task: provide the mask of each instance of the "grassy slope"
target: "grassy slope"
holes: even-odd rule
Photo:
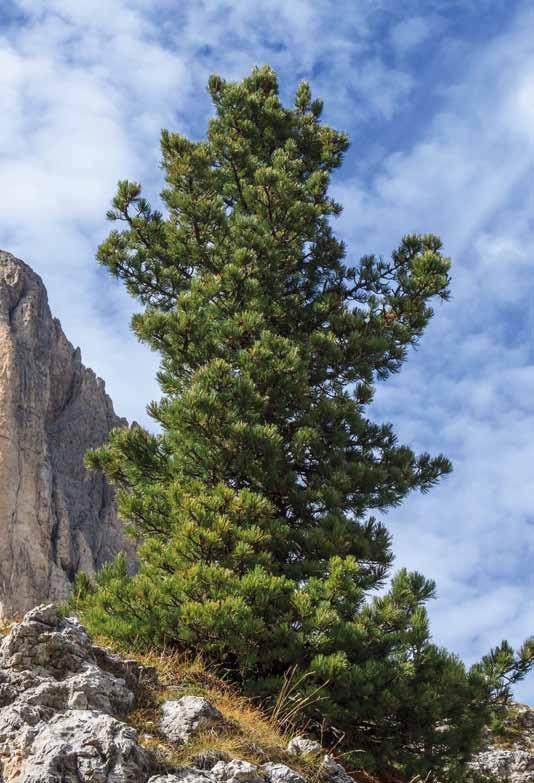
[[[134,659],[144,666],[156,670],[157,684],[147,679],[138,695],[137,707],[127,716],[127,722],[138,731],[140,744],[144,746],[161,766],[161,772],[169,771],[178,766],[195,766],[195,757],[209,749],[214,749],[227,753],[229,757],[244,760],[258,765],[268,762],[285,764],[305,777],[309,783],[321,783],[319,769],[322,755],[301,757],[287,753],[287,746],[292,738],[307,731],[300,718],[299,702],[292,699],[292,682],[288,683],[272,713],[267,713],[261,706],[242,694],[237,687],[228,682],[215,671],[210,671],[200,657],[192,660],[178,654],[154,651],[147,653],[135,652],[104,637],[95,637],[92,642],[126,658]],[[186,695],[203,696],[221,712],[224,718],[224,725],[216,731],[201,733],[184,746],[178,746],[165,740],[159,731],[159,707],[166,699],[176,699]],[[378,779],[364,772],[348,768],[347,772],[352,775],[356,783],[425,783],[417,779],[407,782],[398,778]],[[0,639],[7,634],[20,619],[0,622]],[[343,755],[336,754],[336,748],[325,746],[324,751],[335,755],[338,761],[344,765]]]
[[[282,763],[301,773],[311,783],[319,783],[320,756],[297,757],[286,752],[287,746],[292,737],[303,733],[302,723],[297,730],[300,706],[292,700],[291,683],[277,705],[273,714],[266,713],[259,704],[241,694],[237,688],[215,672],[208,670],[201,659],[190,660],[174,653],[131,654],[129,650],[118,648],[105,639],[96,639],[96,643],[111,648],[117,653],[135,659],[145,666],[154,668],[158,676],[158,684],[146,684],[137,707],[128,717],[128,722],[137,729],[141,743],[157,758],[163,769],[178,766],[195,766],[195,756],[211,748],[225,752],[231,757],[259,764],[267,762]],[[221,729],[200,734],[192,741],[181,747],[165,741],[159,732],[159,707],[166,699],[176,699],[185,695],[196,695],[205,697],[221,712],[225,720]],[[367,774],[354,772],[356,783],[398,783],[395,781],[377,781]]]

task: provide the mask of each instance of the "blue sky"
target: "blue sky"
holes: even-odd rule
[[[453,301],[440,307],[420,346],[401,373],[378,389],[373,416],[393,421],[402,440],[419,450],[442,451],[453,459],[456,472],[428,496],[414,496],[385,519],[393,532],[398,564],[418,569],[438,581],[438,597],[431,608],[435,639],[472,661],[505,637],[515,644],[534,632],[534,189],[534,10],[531,3],[472,0],[227,0],[3,0],[0,9],[0,246],[27,260],[45,279],[54,311],[87,363],[105,379],[119,414],[146,423],[145,402],[159,395],[154,380],[156,358],[130,336],[127,325],[134,306],[94,262],[95,249],[107,231],[104,216],[118,178],[138,179],[155,200],[160,186],[158,135],[163,126],[201,137],[211,108],[204,88],[210,72],[241,79],[253,64],[271,63],[280,74],[283,95],[288,99],[302,77],[325,102],[325,120],[350,132],[352,147],[333,189],[346,208],[336,227],[348,244],[349,258],[373,252],[387,254],[407,231],[439,232],[453,261]],[[533,676],[517,691],[520,698],[534,704]]]

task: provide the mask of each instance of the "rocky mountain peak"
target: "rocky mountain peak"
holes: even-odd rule
[[[82,364],[80,350],[73,347],[64,334],[59,321],[51,316],[45,287],[41,279],[27,264],[4,251],[0,251],[0,616],[20,615],[44,599],[62,600],[67,596],[74,574],[81,569],[91,574],[121,549],[124,544],[111,489],[103,477],[86,472],[83,464],[84,452],[101,444],[113,427],[127,425],[116,415],[102,380]]]

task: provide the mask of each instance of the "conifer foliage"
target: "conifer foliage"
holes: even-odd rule
[[[160,432],[154,435],[137,426],[114,432],[106,445],[87,458],[117,486],[121,514],[140,543],[138,574],[129,575],[121,558],[101,572],[95,585],[80,577],[73,602],[93,630],[130,642],[173,645],[213,660],[249,690],[269,698],[292,670],[309,697],[308,717],[325,717],[327,731],[344,732],[346,750],[355,750],[358,766],[399,768],[414,774],[445,767],[450,780],[458,777],[480,730],[491,694],[502,684],[490,662],[467,673],[460,661],[431,643],[425,606],[435,585],[417,573],[398,572],[387,592],[372,595],[388,574],[392,559],[389,534],[374,514],[399,504],[411,490],[426,491],[451,470],[447,458],[416,454],[398,442],[390,425],[372,423],[366,415],[376,382],[397,371],[432,316],[431,301],[448,298],[449,264],[435,235],[406,235],[388,260],[368,255],[356,263],[346,263],[346,249],[333,233],[332,222],[342,209],[327,193],[331,174],[341,164],[348,137],[321,123],[321,101],[313,100],[307,83],[300,84],[292,109],[282,106],[275,72],[264,66],[238,84],[210,77],[209,90],[215,109],[205,140],[194,142],[176,133],[162,132],[165,215],[151,208],[137,184],[122,180],[108,217],[117,226],[99,248],[98,258],[144,307],[133,319],[133,332],[161,356],[161,401],[148,406]],[[513,651],[494,656],[513,670]]]

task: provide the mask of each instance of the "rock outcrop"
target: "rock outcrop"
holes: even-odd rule
[[[5,783],[144,783],[149,775],[149,758],[138,742],[135,730],[119,719],[132,708],[143,676],[152,674],[133,662],[121,662],[101,648],[94,647],[84,630],[75,619],[62,619],[54,605],[33,609],[19,625],[15,626],[0,646],[0,780]]]
[[[43,282],[26,264],[7,253],[0,251],[0,616],[17,616],[45,599],[64,600],[74,576],[79,569],[92,573],[123,547],[121,528],[117,518],[112,491],[102,476],[88,473],[83,466],[84,452],[103,443],[111,428],[127,424],[116,416],[102,381],[81,364],[80,352],[69,343],[58,320],[52,318]]]
[[[474,773],[476,779],[483,781],[499,781],[499,783],[534,783],[534,709],[526,705],[516,703],[511,705],[510,712],[501,732],[497,736],[487,730],[484,747],[480,753],[476,755],[470,766]]]

